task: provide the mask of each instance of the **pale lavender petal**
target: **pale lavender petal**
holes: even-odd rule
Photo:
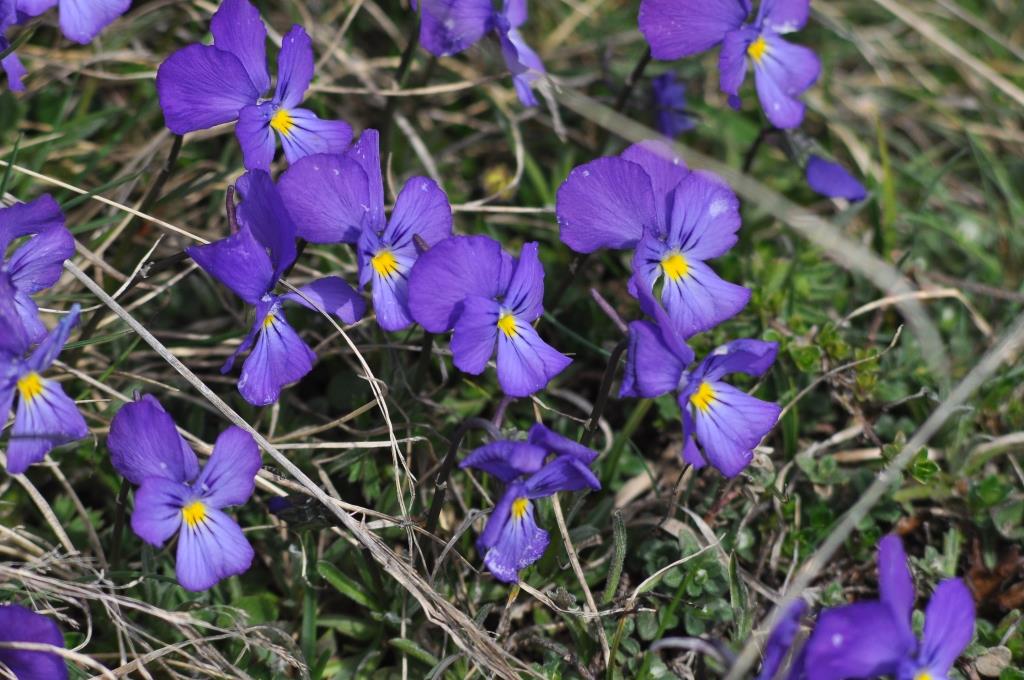
[[[492,18],[495,14],[491,0],[419,0],[422,4],[422,21],[420,31],[420,42],[428,52],[436,56],[448,56],[462,51],[482,38],[492,28]]]
[[[46,11],[55,7],[58,5],[58,0],[15,0],[17,12],[33,17],[41,14]]]
[[[284,386],[298,381],[312,370],[316,356],[278,311],[272,312],[271,318],[265,319],[252,351],[244,362],[238,386],[239,391],[248,402],[257,406],[268,405],[277,401]]]
[[[144,395],[140,399],[123,405],[111,422],[107,443],[114,468],[124,477],[134,484],[139,485],[148,477],[164,477],[176,482],[192,482],[199,473],[198,461],[195,453],[178,432],[170,415],[166,413],[159,401],[151,395]]]
[[[28,73],[17,54],[12,52],[5,57],[0,62],[0,66],[6,74],[8,79],[8,84],[11,90],[17,92],[22,92],[26,90],[23,80]],[[4,41],[0,39],[0,46]],[[7,49],[4,45],[1,49]]]
[[[290,110],[301,103],[314,74],[314,58],[312,42],[305,29],[295,24],[284,37],[278,59],[278,80],[274,100],[277,105]]]
[[[538,255],[539,245],[535,242],[523,244],[520,256],[518,260],[502,305],[508,308],[518,319],[528,323],[535,321],[543,312],[544,270]]]
[[[176,567],[176,576],[182,587],[193,592],[209,589],[221,580],[248,571],[255,556],[254,551],[236,522],[222,511],[206,507],[204,519],[193,526],[183,522],[178,544]]]
[[[63,391],[59,384],[36,376],[42,390],[28,398],[22,390],[18,404],[7,451],[7,469],[10,474],[19,474],[25,471],[29,466],[42,460],[49,451],[58,446],[81,439],[88,435],[88,427],[74,403]]]
[[[248,501],[255,489],[255,478],[261,466],[261,453],[251,434],[234,425],[221,433],[216,442],[211,456],[194,485],[204,504],[212,508],[221,509],[228,506],[243,504]]]
[[[289,122],[287,128],[278,129],[287,161],[293,163],[304,157],[316,154],[339,154],[345,151],[352,139],[353,133],[350,124],[340,120],[321,120],[310,110],[299,108],[292,108],[287,111]]]
[[[803,119],[805,105],[797,98],[817,80],[821,67],[819,59],[813,51],[805,47],[789,43],[770,31],[764,31],[759,39],[765,42],[763,54],[755,60],[755,84],[762,107],[770,122],[778,128],[787,129],[799,126]]]
[[[495,577],[503,582],[514,583],[518,581],[518,572],[534,563],[543,555],[549,541],[548,533],[535,525],[533,504],[527,501],[526,509],[522,516],[509,518],[496,542],[485,554],[484,563]]]
[[[780,34],[798,31],[804,27],[808,18],[810,6],[810,0],[762,0],[759,9],[756,21],[757,25],[766,27]]]
[[[134,508],[131,517],[131,525],[135,534],[148,543],[159,548],[178,531],[182,524],[182,510],[193,494],[188,485],[160,476],[144,478],[135,493]]]
[[[728,33],[724,38],[719,56],[719,78],[721,91],[733,98],[738,98],[740,89],[746,77],[748,66],[748,50],[752,42],[759,36],[756,30],[746,26]]]
[[[774,362],[778,348],[778,343],[751,339],[738,339],[721,346],[708,355],[694,373],[694,375],[708,381],[717,381],[727,375],[737,372],[756,377],[766,372]]]
[[[131,0],[60,0],[60,13],[59,20],[62,33],[68,38],[81,44],[87,44],[107,26],[130,9]]]
[[[749,464],[753,457],[753,449],[774,426],[781,411],[777,404],[766,402],[751,396],[725,383],[711,382],[691,386],[679,395],[680,408],[693,408],[697,439],[710,463],[724,475],[730,477],[737,475]]]
[[[224,0],[211,19],[210,29],[217,48],[234,54],[245,68],[254,87],[261,94],[269,90],[270,82],[266,61],[266,46],[267,30],[257,8],[248,0]]]
[[[156,79],[156,86],[167,127],[179,135],[236,120],[244,107],[255,104],[260,94],[253,85],[245,68],[234,55],[211,46],[197,45],[188,46],[174,53],[160,65]]]
[[[697,260],[687,260],[687,273],[674,279],[666,275],[662,293],[662,301],[677,330],[685,337],[707,330],[736,315],[745,307],[750,298],[750,290],[722,279],[710,267]],[[653,290],[654,281],[647,284]]]
[[[706,51],[721,41],[728,32],[741,26],[745,20],[749,10],[741,0],[642,0],[639,12],[639,27],[651,47],[652,57],[661,60],[672,60]]]
[[[510,336],[503,332],[498,334],[497,366],[499,382],[506,395],[514,397],[526,397],[546,387],[549,381],[563,371],[573,361],[542,340],[532,325],[516,318],[514,331]]]
[[[925,613],[925,622],[919,659],[935,674],[946,674],[974,636],[975,606],[974,599],[965,583],[959,579],[950,579],[942,582],[936,587]]]
[[[17,331],[11,331],[14,342],[20,342],[20,337],[27,337],[30,342],[38,342],[45,337],[47,330],[39,317],[39,308],[29,294],[15,290],[13,300],[16,311],[26,335],[14,337]],[[0,329],[5,324],[0,320]],[[0,317],[4,313],[0,312]],[[18,350],[18,354],[23,352]]]
[[[890,607],[897,622],[905,622],[908,626],[911,620],[915,597],[914,587],[907,559],[901,539],[897,536],[891,534],[884,537],[878,544],[878,563],[880,599]]]
[[[379,149],[379,131],[369,128],[364,130],[357,141],[346,151],[345,156],[357,162],[363,170],[367,179],[368,201],[366,208],[369,214],[369,220],[367,224],[373,229],[379,231],[384,228],[384,203],[383,182]]]
[[[710,173],[698,171],[691,173],[678,184],[673,195],[669,217],[666,242],[669,247],[678,249],[685,254],[687,260],[708,260],[722,255],[734,246],[738,239],[736,233],[741,225],[739,199],[727,184],[719,177]]]
[[[496,301],[478,296],[470,296],[465,299],[461,313],[456,321],[451,341],[451,346],[454,365],[464,372],[476,375],[483,372],[488,361],[494,353],[496,341],[499,333],[498,324],[501,308]]]
[[[29,370],[38,372],[42,372],[49,368],[59,355],[66,343],[74,327],[78,324],[80,312],[80,306],[76,303],[72,308],[45,337],[33,351],[26,363]]]

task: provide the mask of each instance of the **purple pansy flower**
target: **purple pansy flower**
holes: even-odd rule
[[[792,647],[800,628],[800,621],[807,608],[806,600],[798,599],[788,607],[770,634],[764,650],[762,668],[756,680],[772,680],[775,676],[789,651]],[[799,652],[793,665],[794,669],[802,666]]]
[[[301,26],[296,25],[284,36],[278,60],[278,78],[273,97],[263,98],[271,83],[266,64],[265,46],[267,31],[257,9],[247,0],[224,0],[211,22],[214,45],[194,44],[178,50],[160,65],[157,76],[157,90],[168,128],[179,135],[237,120],[236,135],[241,145],[245,167],[249,169],[269,169],[276,149],[275,133],[279,135],[289,164],[314,153],[341,153],[352,139],[352,128],[345,122],[321,120],[312,111],[299,107],[313,77],[314,59],[311,39]]]
[[[821,66],[817,55],[809,49],[783,40],[781,35],[799,30],[806,24],[811,0],[762,0],[753,24],[745,23],[751,10],[751,0],[642,0],[639,13],[639,27],[650,45],[652,56],[657,59],[670,60],[701,53],[721,43],[720,64],[720,88],[728,95],[733,106],[739,106],[739,90],[745,78],[749,62],[753,64],[756,89],[764,112],[774,126],[785,129],[799,126],[804,117],[804,105],[798,97],[816,82]]]
[[[419,255],[414,239],[419,236],[428,247],[452,235],[452,212],[446,193],[431,179],[418,176],[408,180],[399,194],[389,220],[384,217],[384,192],[379,153],[379,136],[376,130],[366,129],[356,143],[343,156],[318,154],[301,159],[290,167],[282,176],[279,183],[282,199],[296,223],[298,235],[313,243],[358,243],[359,284],[363,287],[372,281],[372,299],[378,322],[385,331],[403,330],[413,323],[408,304],[408,276]]]
[[[146,395],[121,408],[112,421],[108,443],[114,468],[129,481],[138,486],[131,522],[134,533],[157,548],[179,532],[176,561],[176,576],[182,587],[192,592],[206,590],[225,578],[246,572],[255,554],[238,524],[222,510],[227,507],[244,504],[251,497],[261,462],[260,452],[251,434],[233,425],[221,433],[214,446],[212,455],[201,471],[195,454],[177,431],[174,422],[154,396]]]
[[[917,641],[911,622],[915,598],[914,586],[901,540],[894,534],[881,539],[878,547],[879,601],[861,602],[823,611],[806,645],[803,672],[808,680],[841,680],[890,676],[897,680],[946,680],[950,668],[972,638],[975,618],[974,599],[961,579],[948,579],[938,585],[926,609],[922,640]]]
[[[296,227],[268,173],[257,170],[242,176],[237,185],[244,198],[237,210],[239,229],[237,233],[211,244],[191,247],[186,250],[196,263],[256,309],[255,321],[248,334],[221,369],[224,374],[231,370],[237,357],[252,345],[253,349],[244,362],[238,387],[243,397],[252,404],[261,406],[275,402],[284,386],[299,380],[312,369],[315,355],[288,323],[282,309],[283,303],[291,301],[314,310],[333,314],[346,323],[355,323],[365,312],[365,303],[355,290],[339,277],[331,276],[313,281],[294,292],[278,295],[273,292],[277,283],[296,258]]]
[[[779,405],[755,398],[722,381],[725,376],[738,372],[753,376],[761,376],[774,362],[778,343],[749,339],[734,340],[714,350],[692,371],[686,370],[695,357],[671,319],[650,294],[641,291],[641,307],[657,322],[639,321],[631,323],[629,329],[629,349],[620,396],[656,397],[676,391],[683,422],[684,460],[699,469],[709,463],[729,478],[737,475],[752,461],[754,449],[775,424],[780,414]]]
[[[570,364],[571,360],[544,342],[531,324],[542,314],[544,272],[538,256],[538,244],[525,243],[518,261],[503,251],[497,241],[485,236],[454,236],[440,242],[421,255],[412,270],[409,280],[409,307],[413,318],[429,332],[441,333],[454,329],[451,344],[454,365],[468,374],[481,374],[497,348],[497,369],[499,382],[505,394],[515,397],[527,396],[545,387],[550,380]]]
[[[81,44],[87,44],[107,26],[129,10],[132,0],[15,0],[18,12],[29,17],[37,16],[54,7],[59,5],[59,23],[63,35],[69,39]]]
[[[65,647],[63,636],[57,624],[49,618],[16,604],[0,605],[0,642],[19,642],[45,644],[61,648]],[[23,680],[65,680],[68,676],[67,667],[62,657],[55,653],[0,648],[0,667],[6,668],[17,678]]]
[[[674,73],[666,72],[652,79],[652,88],[657,127],[660,132],[670,138],[674,139],[695,127],[695,123],[688,113],[686,107],[686,87],[684,83],[677,81]]]
[[[538,424],[532,426],[527,442],[500,440],[476,449],[460,463],[460,468],[473,468],[486,472],[506,484],[504,493],[493,509],[477,542],[478,550],[484,554],[484,563],[495,577],[504,582],[513,583],[518,581],[518,572],[532,564],[542,556],[549,542],[548,532],[537,526],[534,513],[534,501],[562,491],[576,491],[586,489],[600,489],[600,483],[589,467],[597,453]],[[557,456],[549,462],[544,462],[551,452]]]
[[[64,225],[64,217],[57,202],[50,195],[44,195],[31,202],[0,209],[0,351],[20,356],[33,344],[39,342],[46,334],[46,329],[38,317],[38,309],[30,295],[52,286],[59,278],[63,269],[63,262],[75,253],[74,239]],[[5,253],[16,240],[29,235],[33,236],[6,257]]]
[[[17,55],[12,52],[0,60],[0,66],[6,73],[10,89],[19,92],[25,89],[22,79],[26,73],[25,69]],[[0,52],[5,51],[10,47],[10,43],[6,37],[6,31],[11,26],[18,23],[17,8],[17,0],[0,0]]]
[[[88,436],[87,425],[72,400],[64,392],[59,383],[43,378],[42,375],[58,357],[79,317],[79,306],[75,304],[72,309],[42,341],[26,359],[0,351],[0,417],[5,418],[11,409],[17,393],[18,399],[14,421],[7,449],[7,469],[10,474],[20,474],[33,464],[42,460],[49,451],[56,447]]]
[[[589,253],[601,248],[626,249],[635,247],[634,267],[640,284],[650,290],[662,279],[661,300],[685,337],[710,328],[740,312],[749,301],[750,293],[746,288],[722,280],[704,261],[723,255],[735,244],[741,222],[738,198],[722,180],[708,172],[691,172],[665,143],[648,141],[629,147],[621,156],[600,158],[575,168],[558,191],[556,209],[562,241],[576,252]]]
[[[528,18],[527,0],[505,0],[502,10],[495,10],[491,0],[422,0],[422,20],[419,39],[427,51],[437,56],[449,56],[461,52],[477,42],[489,32],[494,31],[500,43],[502,55],[513,76],[514,87],[520,100],[524,106],[537,106],[537,101],[532,89],[533,84],[545,74],[545,68],[538,54],[525,43],[518,29]]]
[[[827,160],[816,155],[811,155],[808,161],[806,169],[806,177],[808,184],[812,190],[821,195],[831,198],[843,198],[852,202],[863,201],[867,195],[867,191],[863,184],[854,177],[840,164]]]

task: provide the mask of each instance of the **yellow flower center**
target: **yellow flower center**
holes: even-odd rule
[[[275,321],[275,316],[273,312],[267,314],[264,318],[262,322],[262,328],[267,329],[273,325]]]
[[[755,63],[756,64],[760,64],[768,50],[768,45],[763,36],[759,36],[755,41],[750,44],[747,50],[748,54]]]
[[[517,520],[523,519],[529,507],[529,500],[521,497],[514,500],[512,504],[511,511],[512,517]]]
[[[285,136],[289,136],[295,124],[293,118],[287,110],[282,108],[277,110],[271,119],[270,126],[279,133]]]
[[[518,333],[516,329],[516,320],[513,314],[504,311],[499,317],[497,324],[498,328],[509,338],[515,337]]]
[[[390,277],[398,271],[398,263],[392,251],[386,249],[382,249],[371,259],[371,265],[377,274],[384,277]]]
[[[200,500],[195,500],[183,507],[181,511],[184,521],[190,528],[194,528],[199,524],[205,521],[206,517],[206,510],[204,505]]]
[[[690,402],[702,412],[705,412],[710,408],[711,402],[715,401],[716,395],[714,390],[708,382],[702,382],[695,393],[690,398]]]
[[[40,395],[43,391],[43,383],[40,375],[35,371],[24,376],[17,381],[17,388],[21,397],[25,401],[31,401]]]
[[[933,680],[933,677],[930,672],[926,671],[920,671],[914,675],[914,680]]]
[[[681,253],[674,252],[664,256],[661,262],[662,269],[667,277],[673,281],[677,281],[686,276],[690,267]]]

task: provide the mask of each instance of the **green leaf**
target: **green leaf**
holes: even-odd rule
[[[320,561],[317,566],[318,573],[332,586],[341,593],[358,604],[374,611],[379,611],[379,606],[365,591],[362,586],[343,573],[332,564],[325,561]]]
[[[430,667],[434,667],[439,663],[438,659],[413,641],[403,638],[393,638],[388,641],[388,644],[403,653],[425,664]]]

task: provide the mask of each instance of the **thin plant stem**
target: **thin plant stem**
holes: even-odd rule
[[[111,551],[110,567],[112,571],[118,571],[120,567],[127,500],[130,485],[127,480],[122,479],[115,505],[115,515],[113,531],[113,539]]]
[[[395,75],[396,87],[400,89],[404,84],[414,56],[415,50],[419,43],[421,19],[418,13],[417,17],[400,59],[400,63]],[[385,116],[385,122],[380,141],[381,158],[386,159],[391,150],[391,139],[393,127],[393,120],[399,101],[401,97],[387,97]]]
[[[492,423],[484,418],[473,417],[465,420],[460,424],[453,434],[449,450],[434,480],[435,492],[429,509],[424,531],[431,533],[436,529],[441,511],[446,495],[449,477],[458,459],[458,451],[462,441],[471,430],[481,430],[489,434],[493,441],[501,438],[500,430]]]
[[[617,366],[623,354],[628,347],[628,338],[620,341],[613,350],[607,364],[590,417],[579,440],[584,446],[588,446],[598,428],[598,425],[608,401],[609,394]]]
[[[614,104],[614,111],[619,112],[623,111],[637,84],[641,78],[652,58],[651,52],[648,46],[627,78]],[[598,149],[607,149],[614,130],[610,127],[606,127]]]

